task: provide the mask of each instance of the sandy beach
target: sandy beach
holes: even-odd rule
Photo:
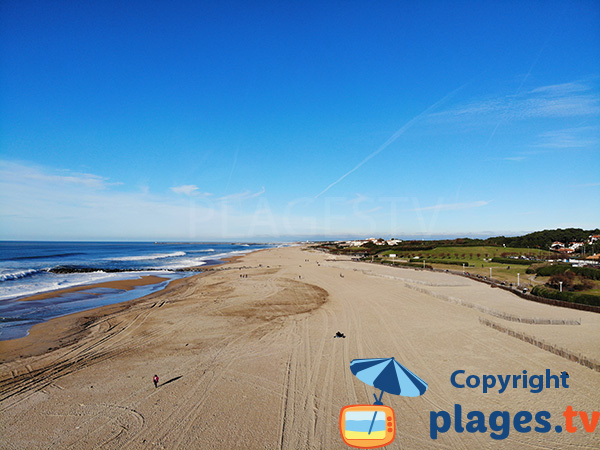
[[[383,402],[395,410],[397,435],[390,449],[599,449],[600,431],[585,432],[578,417],[573,420],[578,432],[555,432],[554,425],[564,425],[563,412],[568,405],[591,416],[600,403],[600,372],[481,323],[482,318],[589,360],[600,362],[600,314],[557,307],[527,301],[507,292],[456,275],[354,262],[297,246],[258,251],[193,277],[172,281],[164,290],[136,300],[67,316],[35,326],[28,337],[0,343],[0,449],[347,449],[339,434],[339,412],[344,405],[372,403],[374,389],[358,380],[348,368],[352,359],[392,357],[429,383],[426,394],[412,398],[383,394]],[[495,440],[487,433],[458,432],[452,427],[433,441],[430,436],[430,412],[448,411],[453,417],[455,404],[461,404],[465,417],[468,411],[508,411],[512,418],[518,411],[550,411],[552,428],[548,433],[511,431],[506,439]],[[474,375],[544,374],[548,368],[554,374],[569,372],[569,388],[549,388],[535,394],[521,387],[483,393],[481,388],[459,389],[451,385],[451,375],[458,369]],[[579,325],[530,324],[503,319],[499,313],[518,317],[580,321]],[[154,373],[161,378],[157,389],[151,381]],[[338,330],[347,335],[345,339],[332,338]]]

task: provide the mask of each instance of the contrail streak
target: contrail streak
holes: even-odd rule
[[[454,90],[410,120],[399,129],[384,143],[375,151],[368,156],[352,169],[325,188],[325,189],[315,196],[315,199],[319,197],[348,176],[357,170],[370,160],[379,154],[395,141],[405,132],[414,125],[417,121],[451,97],[466,86],[468,83],[467,83]]]
[[[524,78],[522,80],[516,92],[514,97],[510,100],[507,107],[507,111],[510,111],[514,98],[520,94],[524,84],[530,76],[540,57],[549,42],[550,38],[553,36],[554,32],[553,30],[548,36],[537,54]],[[506,121],[506,117],[502,117],[496,125],[486,143],[483,149],[487,149],[491,141],[494,137],[500,125]]]

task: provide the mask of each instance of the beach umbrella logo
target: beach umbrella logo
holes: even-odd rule
[[[343,407],[340,416],[340,430],[342,438],[347,445],[358,448],[374,448],[386,446],[394,440],[396,428],[394,411],[391,407],[383,405],[382,398],[384,392],[395,395],[410,397],[416,397],[424,394],[428,386],[425,381],[399,363],[393,358],[354,359],[350,364],[350,369],[357,378],[366,384],[380,390],[379,398],[374,392],[375,402],[371,405],[351,405]]]

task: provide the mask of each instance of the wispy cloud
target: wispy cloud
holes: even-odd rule
[[[92,174],[78,174],[25,163],[0,161],[0,238],[19,239],[120,239],[125,238],[144,239],[192,237],[196,231],[203,237],[212,232],[214,236],[221,225],[228,220],[213,202],[197,197],[194,204],[165,195],[153,195],[147,190],[113,189],[117,185],[104,177]]]
[[[199,190],[198,186],[194,185],[183,185],[181,186],[172,187],[169,189],[175,193],[190,196],[209,196],[213,194],[207,193],[198,192]]]
[[[254,193],[248,190],[243,192],[231,194],[218,198],[219,201],[224,202],[239,202],[250,199],[258,197],[264,194],[266,191],[264,187],[260,191],[254,192]]]
[[[193,185],[181,185],[183,186],[171,187],[170,190],[178,194],[191,195],[195,193],[199,188],[197,186]]]
[[[487,201],[474,201],[476,202],[459,203],[455,203],[439,204],[432,206],[415,208],[414,211],[448,211],[470,209],[485,206],[490,203]]]
[[[578,127],[551,131],[539,134],[538,137],[538,143],[534,144],[533,147],[556,149],[576,149],[587,148],[598,145],[598,127],[587,126],[589,127]]]
[[[600,97],[595,89],[587,83],[579,82],[542,86],[512,95],[503,95],[470,101],[436,113],[429,114],[430,119],[436,121],[473,121],[480,122],[486,119],[496,120],[500,117],[505,120],[520,120],[534,118],[562,118],[592,115],[600,113]]]
[[[543,86],[528,91],[535,94],[542,93],[549,93],[553,95],[563,96],[575,93],[579,93],[588,91],[591,88],[586,84],[582,82],[576,81],[573,82],[558,84]]]
[[[10,179],[17,173],[23,182],[44,183],[62,186],[81,187],[98,190],[109,188],[107,187],[123,184],[119,182],[109,182],[108,178],[102,177],[94,174],[73,172],[64,170],[60,171],[55,170],[45,172],[36,167],[27,166],[14,162],[0,161],[0,172],[5,179]]]

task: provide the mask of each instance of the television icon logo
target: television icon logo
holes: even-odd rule
[[[352,447],[365,449],[382,447],[388,445],[394,440],[396,431],[395,422],[395,417],[393,409],[387,406],[381,405],[349,405],[342,408],[340,415],[339,425],[342,438],[345,444]]]

